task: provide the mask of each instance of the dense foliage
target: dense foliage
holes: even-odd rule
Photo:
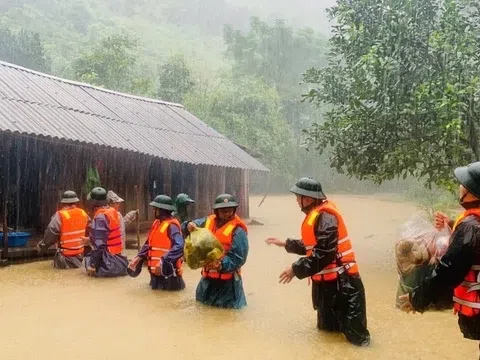
[[[362,0],[356,1],[340,0],[329,12],[335,22],[330,43],[329,64],[325,69],[312,68],[305,73],[305,81],[313,85],[306,99],[318,105],[330,107],[323,123],[314,124],[307,133],[309,146],[320,152],[331,147],[331,165],[339,171],[364,179],[371,179],[378,183],[401,176],[423,178],[427,184],[448,184],[452,178],[452,168],[480,158],[479,141],[479,90],[480,60],[479,3],[475,1],[453,0],[388,0],[380,3],[374,0]]]
[[[6,61],[12,63],[35,70],[43,72],[51,72],[51,61],[48,55],[38,33],[30,33],[24,30],[22,30],[16,33],[7,28],[0,28],[0,60]]]
[[[282,178],[291,180],[292,171],[292,162],[286,161],[290,158],[289,153],[293,146],[291,133],[280,110],[280,98],[275,89],[268,86],[261,80],[251,77],[235,78],[229,75],[219,78],[215,83],[198,88],[187,96],[184,104],[201,119],[207,119],[210,125],[234,141],[251,149],[260,154],[266,161],[274,173]]]

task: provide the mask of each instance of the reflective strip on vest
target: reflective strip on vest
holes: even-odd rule
[[[212,223],[212,219],[209,217],[208,217],[206,222],[205,224],[205,228],[206,228],[212,231],[213,232],[211,228]]]
[[[77,230],[79,231],[75,231],[62,233],[63,236],[76,235],[84,236],[83,235],[85,234],[85,230]]]
[[[318,217],[320,213],[319,211],[313,210],[309,216],[309,218],[307,222],[309,226],[313,226],[315,219],[316,221],[317,215]]]
[[[480,309],[480,303],[475,303],[463,300],[456,297],[453,297],[453,301],[461,305],[469,307],[475,309]]]
[[[65,248],[63,248],[57,249],[61,252],[72,250],[79,250],[84,248],[83,244],[82,246],[76,246]]]
[[[60,241],[61,244],[65,244],[74,242],[78,242],[80,238],[75,238],[77,239],[67,240]]]
[[[170,249],[164,248],[154,247],[150,247],[150,250],[157,251],[161,251],[166,252],[170,251]]]
[[[344,271],[349,269],[356,265],[356,263],[352,263],[354,262],[346,264],[345,265],[329,269],[325,269],[321,271],[314,275],[321,275],[328,274],[336,272],[343,273]]]
[[[345,237],[339,240],[338,243],[339,244],[345,243],[345,242],[350,240],[349,236],[348,236],[346,237]]]
[[[230,235],[235,227],[235,225],[230,224],[229,223],[223,232],[224,235],[226,236]]]
[[[342,257],[350,254],[353,253],[353,249],[350,249],[342,253],[337,253],[337,258],[342,258]]]
[[[479,291],[480,289],[480,283],[478,282],[473,282],[465,281],[461,283],[461,286],[468,288],[467,293],[470,293],[474,291]]]

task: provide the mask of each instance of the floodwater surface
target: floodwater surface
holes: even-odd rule
[[[284,238],[298,236],[302,217],[293,196],[269,196],[259,208],[260,197],[252,197],[250,211],[252,217],[265,225],[249,227],[250,252],[247,264],[242,271],[248,307],[240,311],[207,308],[195,302],[194,297],[199,271],[185,270],[186,290],[178,293],[152,292],[148,286],[148,275],[145,268],[139,278],[89,279],[82,270],[61,271],[52,269],[50,261],[11,266],[0,270],[0,321],[2,328],[0,339],[0,358],[8,360],[53,359],[83,360],[148,359],[336,359],[474,359],[478,357],[478,343],[463,339],[457,325],[457,318],[450,311],[411,315],[404,314],[395,308],[397,281],[393,250],[398,226],[417,210],[411,204],[377,198],[338,195],[333,197],[344,214],[366,289],[369,327],[372,337],[370,348],[358,348],[348,344],[342,335],[321,333],[316,328],[316,316],[311,303],[311,289],[306,280],[295,280],[285,286],[278,283],[278,274],[297,257],[287,253],[282,249],[264,244],[264,239],[269,236]],[[129,257],[134,256],[135,251],[129,251]]]

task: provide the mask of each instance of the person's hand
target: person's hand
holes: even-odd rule
[[[434,226],[438,229],[442,229],[446,227],[451,220],[450,219],[445,213],[437,211],[438,212],[435,212]]]
[[[141,260],[142,259],[138,256],[137,256],[129,263],[128,268],[129,268],[133,271],[135,271],[138,264]]]
[[[89,237],[81,237],[81,241],[82,240],[84,246],[86,246],[90,245],[91,240],[90,239]]]
[[[290,283],[293,278],[294,278],[295,274],[294,274],[292,266],[288,266],[280,275],[279,278],[279,283],[281,283],[285,284]]]
[[[95,276],[96,272],[96,270],[93,266],[89,266],[87,269],[87,275],[89,276],[93,276],[91,277]]]
[[[415,314],[416,312],[413,306],[410,301],[410,295],[408,294],[403,295],[399,296],[399,300],[401,305],[400,308],[403,312]]]
[[[214,270],[220,270],[221,266],[221,261],[219,260],[215,260],[217,261],[210,262],[206,264],[205,263],[205,268],[207,271]]]
[[[267,245],[271,245],[273,244],[280,247],[285,247],[286,245],[286,241],[281,240],[277,238],[271,237],[269,239],[268,237],[265,241]]]
[[[154,274],[157,276],[161,276],[163,275],[163,271],[162,270],[163,265],[164,264],[160,263],[159,264],[156,268],[155,266]]]
[[[195,223],[191,222],[190,221],[187,225],[187,228],[189,232],[192,232],[196,230],[197,229],[197,225]]]
[[[40,244],[39,242],[36,246],[36,249],[38,253],[42,253],[43,251],[42,246],[41,248]]]

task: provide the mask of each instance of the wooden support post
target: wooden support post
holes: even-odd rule
[[[249,198],[248,189],[248,170],[241,170],[240,173],[241,173],[240,180],[240,186],[238,194],[238,199],[240,207],[240,213],[239,215],[244,218],[248,218],[249,216],[249,211],[248,196]]]

